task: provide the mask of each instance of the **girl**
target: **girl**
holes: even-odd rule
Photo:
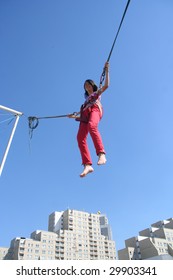
[[[105,73],[105,83],[99,90],[94,81],[89,79],[85,81],[84,85],[85,93],[85,97],[86,99],[83,105],[82,105],[79,113],[71,114],[69,116],[70,118],[74,118],[78,121],[80,121],[79,128],[77,135],[77,139],[78,145],[81,155],[82,161],[83,166],[84,164],[84,168],[79,177],[85,177],[89,173],[93,172],[94,170],[92,166],[92,161],[88,147],[87,142],[87,137],[89,132],[92,139],[96,152],[98,156],[98,160],[97,165],[101,165],[106,163],[106,159],[104,147],[101,136],[99,132],[98,127],[99,122],[102,118],[103,112],[102,106],[100,101],[102,93],[108,88],[109,84],[109,64],[110,63],[106,62],[104,67]],[[77,116],[80,114],[79,118]]]

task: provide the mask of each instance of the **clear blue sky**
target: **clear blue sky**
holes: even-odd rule
[[[40,120],[39,126],[35,130],[30,142],[27,116],[46,116],[70,113],[78,110],[83,102],[83,83],[88,78],[94,79],[97,84],[111,47],[127,1],[123,0],[89,0],[85,1],[77,0],[31,0],[0,0],[0,104],[24,113],[19,122],[0,181],[1,200],[0,207],[0,221],[1,225],[0,246],[9,246],[12,239],[18,236],[30,237],[30,233],[37,229],[47,230],[48,215],[54,211],[61,211],[70,208],[94,213],[99,210],[108,217],[118,249],[124,248],[124,239],[137,235],[139,231],[150,226],[155,221],[173,217],[173,100],[173,16],[173,0],[132,0],[127,13],[110,61],[110,87],[103,95],[104,116],[100,124],[100,130],[102,134],[107,154],[107,165],[98,167],[92,143],[89,139],[95,172],[82,179],[78,176],[82,169],[76,138],[78,123],[71,119]],[[10,126],[0,122],[0,141],[2,149]],[[3,148],[0,153],[2,157]]]

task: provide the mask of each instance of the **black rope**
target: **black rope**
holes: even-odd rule
[[[46,119],[61,118],[68,117],[70,115],[75,115],[78,113],[74,112],[73,114],[60,115],[50,116],[38,117],[34,116],[30,116],[28,117],[29,131],[30,139],[31,139],[33,134],[33,130],[36,129],[39,123],[39,120],[42,119]]]
[[[56,116],[58,115],[54,116],[51,116],[39,117],[36,119],[44,119],[57,118],[61,118],[69,116],[67,114],[65,115],[60,115]]]
[[[33,116],[29,116],[31,117],[28,117],[29,132],[30,140],[32,138],[33,134],[33,130],[38,126],[39,122],[38,118]]]
[[[114,40],[109,54],[107,60],[108,63],[110,59],[115,45],[117,38],[121,28],[123,22],[127,11],[128,7],[130,3],[130,0],[128,0],[128,1],[125,8],[120,24]],[[105,70],[104,68],[100,79],[100,86],[102,86],[102,84],[105,78]]]

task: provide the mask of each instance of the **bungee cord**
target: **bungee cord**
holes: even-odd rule
[[[70,115],[76,115],[76,112],[75,112],[71,114],[60,115],[56,116],[48,116],[42,117],[30,116],[28,117],[29,127],[29,132],[30,138],[32,138],[33,132],[34,129],[38,126],[39,122],[40,119],[44,119],[61,118],[68,117]],[[108,63],[110,59],[116,42],[121,28],[123,22],[127,11],[130,3],[130,0],[128,0],[122,17],[117,31],[115,37],[110,51],[107,60]],[[99,88],[103,87],[102,86],[102,84],[105,78],[105,68],[104,68],[100,78],[100,83]]]
[[[108,63],[110,59],[114,48],[116,42],[121,28],[123,22],[127,11],[130,3],[130,0],[128,0],[123,14],[121,21],[119,25],[119,28],[118,29],[112,45],[109,55],[108,56],[107,61]],[[105,78],[105,69],[103,69],[103,71],[101,75],[100,82],[100,86],[98,87],[102,87],[102,84]]]
[[[32,116],[28,117],[29,125],[30,128],[33,129],[34,129],[38,126],[40,118],[41,119],[45,119],[60,118],[66,117],[69,115],[67,114],[65,115],[51,116],[40,117]]]
[[[29,132],[30,138],[32,138],[33,132],[34,129],[38,126],[40,118],[41,119],[47,119],[60,118],[64,118],[69,116],[70,115],[74,115],[77,113],[75,112],[71,114],[60,115],[50,116],[37,117],[35,116],[29,116],[28,118],[29,128]]]

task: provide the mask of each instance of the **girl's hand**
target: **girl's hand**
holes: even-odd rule
[[[68,116],[66,117],[72,118],[76,118],[79,113],[75,112],[71,114],[66,115]]]
[[[109,62],[106,62],[104,67],[105,71],[109,71]]]

